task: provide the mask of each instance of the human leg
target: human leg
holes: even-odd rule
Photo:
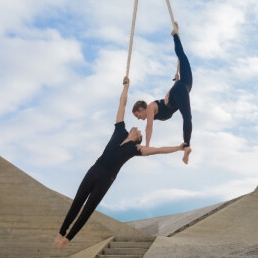
[[[191,136],[192,130],[192,119],[190,101],[189,94],[187,89],[184,83],[178,81],[174,87],[172,92],[173,96],[171,99],[173,98],[173,99],[181,114],[183,119],[183,136],[185,144],[185,150],[183,158],[183,162],[187,164],[188,162],[189,156],[191,152],[190,143]]]
[[[183,83],[181,82],[177,82],[177,85],[173,88],[175,88],[173,92],[173,97],[180,112],[183,118],[183,135],[184,141],[186,144],[186,146],[190,146],[190,142],[192,129],[192,119],[190,101],[189,94],[187,90],[185,85],[179,85]]]
[[[173,30],[171,34],[173,37],[175,45],[175,51],[177,56],[179,60],[180,80],[177,81],[172,88],[169,93],[169,103],[172,107],[175,106],[179,109],[183,118],[183,134],[185,145],[184,151],[183,162],[187,164],[188,162],[189,156],[191,152],[190,143],[191,136],[192,130],[192,120],[189,93],[192,87],[192,73],[189,61],[187,57],[184,52],[178,33],[178,24],[175,22],[173,25]]]
[[[92,214],[98,205],[105,195],[108,190],[112,184],[114,180],[114,179],[111,178],[106,176],[102,176],[98,178],[98,179],[95,183],[87,200],[78,218],[67,235],[66,238],[70,241],[71,241],[84,225]]]
[[[189,61],[187,57],[184,52],[183,47],[181,43],[180,39],[178,35],[178,26],[176,22],[175,25],[175,26],[171,34],[172,34],[174,41],[175,47],[175,51],[179,61],[180,80],[186,84],[187,86],[188,91],[189,93],[192,87],[192,73]]]
[[[83,226],[87,221],[112,184],[115,178],[110,178],[106,173],[101,166],[95,164],[88,172],[84,178],[79,188],[72,204],[65,219],[58,235],[55,240],[55,246],[57,249],[61,249],[67,245],[73,238]],[[66,231],[77,216],[83,205],[86,200],[86,202],[77,220],[76,220],[69,233],[66,236]]]
[[[92,186],[94,183],[94,175],[92,167],[85,176],[80,185],[77,191],[76,195],[68,212],[60,229],[59,233],[56,237],[54,241],[54,245],[56,249],[61,249],[70,242],[65,236],[67,230],[78,214],[80,210],[90,193]]]
[[[94,172],[94,167],[92,167],[85,176],[80,185],[77,191],[76,195],[68,212],[60,229],[59,233],[63,236],[65,236],[67,230],[78,214],[83,205],[88,197],[90,193],[95,180],[96,180],[96,176]]]

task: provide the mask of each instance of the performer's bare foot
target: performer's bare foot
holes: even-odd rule
[[[61,241],[58,243],[57,248],[57,249],[61,249],[65,247],[70,241],[65,237],[62,237]]]
[[[174,36],[176,34],[178,34],[179,26],[178,28],[178,23],[176,22],[174,22],[173,27],[173,31],[172,29],[171,35]]]
[[[182,161],[186,164],[188,164],[189,156],[191,152],[192,151],[190,147],[185,147],[184,150],[184,155]]]
[[[63,236],[60,234],[58,234],[55,239],[54,242],[55,249],[56,248],[58,248],[58,245],[61,240],[62,240]]]

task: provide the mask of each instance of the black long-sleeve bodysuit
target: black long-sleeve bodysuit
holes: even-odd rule
[[[172,117],[173,113],[175,113],[178,109],[182,115],[183,119],[183,136],[186,146],[190,146],[190,142],[192,130],[192,119],[190,102],[189,93],[192,87],[192,74],[190,64],[187,57],[184,52],[181,42],[177,34],[173,35],[175,46],[175,51],[179,60],[180,64],[180,79],[172,87],[169,94],[169,104],[165,106],[164,99],[154,101],[158,104],[158,113],[154,117],[155,120],[166,120]]]
[[[59,232],[62,236],[66,236],[67,239],[72,240],[73,238],[87,221],[114,181],[123,164],[131,158],[137,155],[141,155],[141,152],[137,150],[136,143],[132,141],[127,142],[122,145],[120,144],[128,137],[128,132],[126,131],[124,122],[115,123],[115,130],[103,153],[92,167],[88,171],[80,185],[76,195]],[[84,203],[85,204],[78,218],[67,235],[66,232],[71,224],[76,218]]]

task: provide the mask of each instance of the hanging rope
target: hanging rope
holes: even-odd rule
[[[135,0],[134,5],[133,15],[131,29],[130,38],[128,54],[127,61],[126,72],[126,76],[129,76],[130,64],[131,60],[132,50],[134,34],[136,18],[138,5],[138,0]],[[171,6],[169,0],[166,0],[167,5],[171,20],[173,27],[175,27],[175,22]],[[177,70],[177,74],[179,74],[179,59],[178,61]]]
[[[175,23],[173,14],[172,9],[170,3],[170,1],[168,0],[166,0],[168,8],[168,9],[170,16],[173,26],[174,26],[174,22]]]
[[[135,26],[136,17],[138,4],[138,0],[135,0],[134,5],[133,15],[132,22],[130,37],[129,47],[128,54],[127,63],[126,72],[126,76],[129,76],[129,71],[130,67],[131,57],[132,51],[133,41]]]
[[[166,0],[167,5],[171,20],[173,27],[175,27],[175,22],[172,10],[170,3],[170,1],[168,0]],[[179,60],[178,58],[177,68],[177,72],[175,73],[179,74],[180,70],[179,72],[180,68],[180,65]],[[179,37],[179,34],[178,35]]]

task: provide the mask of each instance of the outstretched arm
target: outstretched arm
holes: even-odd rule
[[[164,147],[150,147],[139,145],[137,146],[138,150],[140,150],[142,154],[142,156],[146,156],[158,154],[165,154],[172,153],[178,151],[182,151],[184,147],[184,143],[182,143],[182,144],[178,146]]]
[[[126,108],[127,101],[127,97],[129,86],[130,81],[128,77],[126,75],[123,80],[123,86],[124,84],[123,90],[120,96],[120,101],[117,113],[116,119],[116,123],[123,121],[124,121],[125,108]]]
[[[153,123],[155,112],[154,110],[155,108],[153,103],[150,103],[147,108],[147,119],[146,130],[145,128],[146,132],[146,146],[149,147],[152,134],[153,128]]]

